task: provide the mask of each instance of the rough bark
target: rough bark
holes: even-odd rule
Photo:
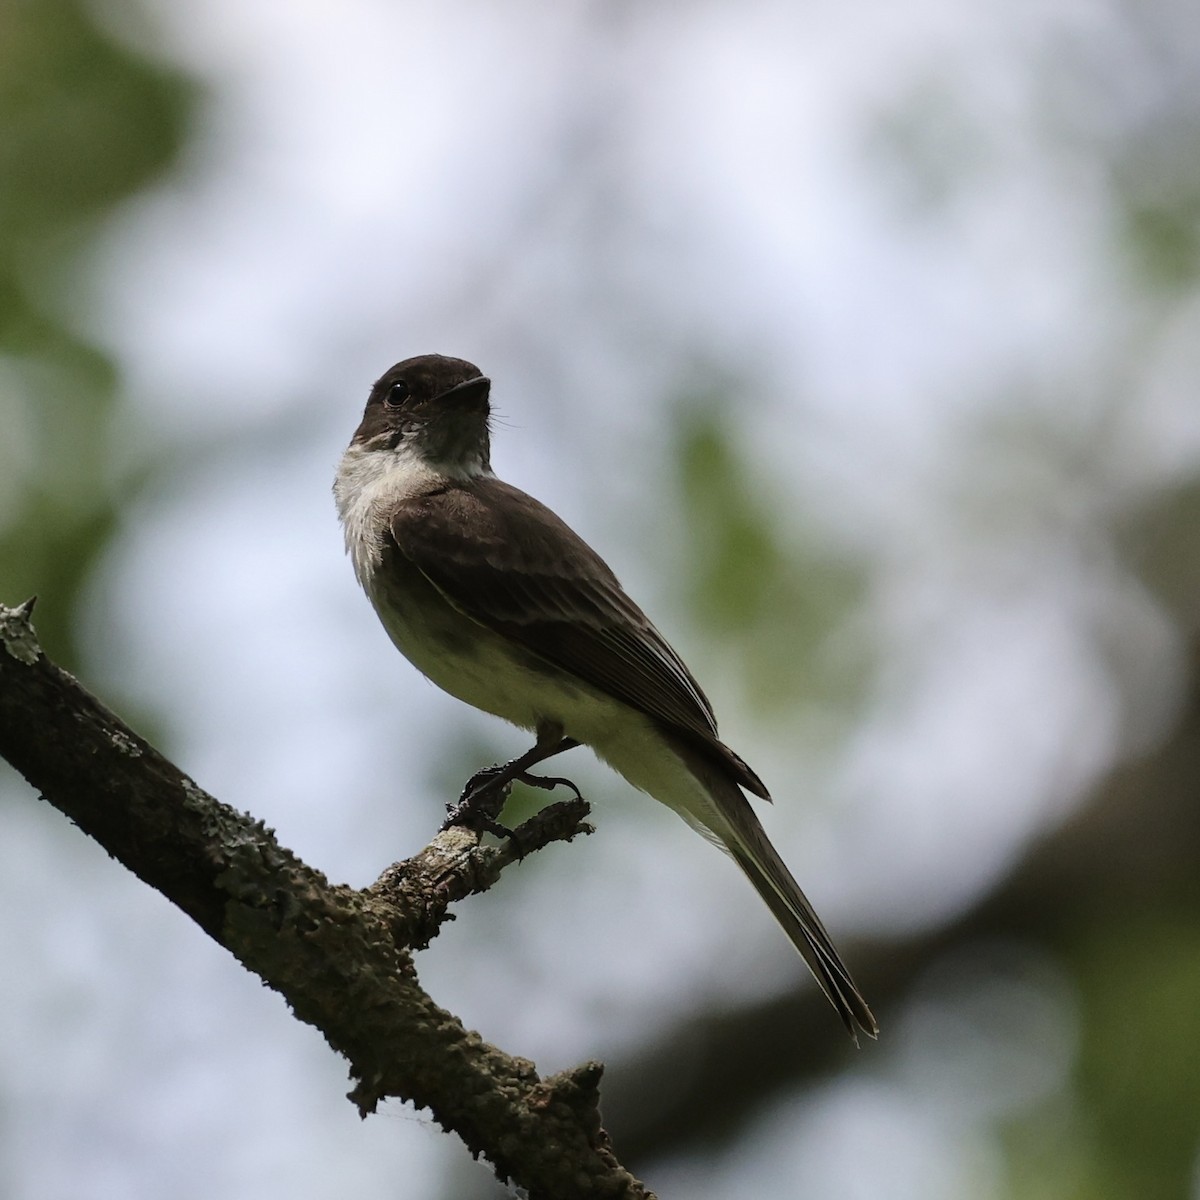
[[[387,1096],[411,1101],[491,1163],[499,1177],[523,1187],[534,1200],[652,1196],[618,1161],[599,1117],[600,1064],[591,1062],[543,1080],[532,1063],[493,1047],[434,1002],[419,983],[412,953],[435,935],[450,902],[489,888],[517,856],[585,831],[586,802],[574,800],[551,805],[518,829],[516,842],[489,848],[467,829],[453,827],[439,834],[418,856],[389,868],[375,885],[362,891],[335,885],[278,843],[271,829],[211,797],[42,653],[30,623],[31,602],[16,609],[0,608],[0,752],[44,797],[130,870],[193,918],[204,931],[285,998],[298,1018],[318,1028],[332,1047],[347,1058],[355,1085],[349,1096],[365,1117]]]

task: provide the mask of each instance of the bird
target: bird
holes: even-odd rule
[[[770,802],[770,791],[749,765],[720,739],[712,705],[691,672],[598,554],[551,509],[494,474],[490,457],[491,380],[464,359],[426,353],[394,364],[373,385],[357,428],[337,467],[333,492],[353,571],[393,644],[422,674],[453,697],[534,734],[534,747],[508,765],[507,780],[565,749],[584,744],[635,788],[675,811],[735,861],[801,955],[851,1036],[878,1036],[878,1023],[818,916],[765,832],[746,794]]]

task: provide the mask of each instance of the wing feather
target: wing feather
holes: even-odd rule
[[[491,477],[447,485],[403,501],[392,514],[391,533],[397,551],[421,571],[449,602],[477,622],[681,734],[722,763],[742,786],[767,799],[769,793],[753,771],[719,740],[711,704],[685,664],[625,591],[603,560],[548,508],[519,490]]]

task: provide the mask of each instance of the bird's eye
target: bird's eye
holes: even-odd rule
[[[400,380],[393,383],[385,394],[384,401],[385,406],[391,408],[399,408],[409,395],[409,386],[406,381]]]

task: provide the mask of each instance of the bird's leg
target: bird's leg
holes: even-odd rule
[[[579,789],[571,781],[564,778],[536,776],[529,773],[529,768],[555,755],[579,745],[577,740],[563,736],[561,725],[548,723],[538,727],[536,743],[530,750],[515,759],[480,770],[467,781],[456,804],[449,807],[442,829],[458,824],[472,826],[503,836],[510,836],[510,831],[498,824],[497,818],[507,798],[512,782],[517,781],[548,790],[560,785],[568,786],[580,797]]]
[[[530,774],[529,768],[558,754],[579,745],[577,740],[563,736],[562,727],[557,723],[546,723],[538,727],[536,744],[524,754],[506,763],[495,765],[477,772],[466,784],[459,798],[459,804],[480,802],[486,792],[506,790],[511,783],[518,780],[534,786],[550,789],[564,782],[578,793],[578,789],[568,780],[550,779]]]

